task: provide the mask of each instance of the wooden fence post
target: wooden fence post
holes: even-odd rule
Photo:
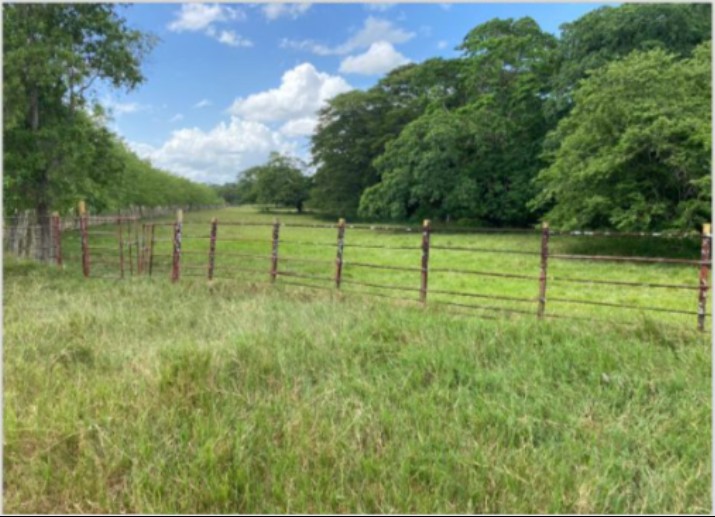
[[[52,218],[53,222],[54,231],[55,251],[55,257],[56,263],[58,267],[62,267],[62,260],[61,237],[61,222],[60,217],[58,212],[53,212]]]
[[[211,281],[214,275],[215,261],[216,242],[217,234],[217,218],[213,217],[211,222],[210,243],[209,253],[208,276],[208,280]]]
[[[179,209],[176,214],[176,221],[174,225],[173,253],[172,272],[172,282],[177,282],[180,277],[180,268],[181,246],[182,227],[183,217],[183,211]]]
[[[149,254],[148,262],[149,272],[149,276],[152,277],[153,265],[154,250],[155,238],[155,226],[153,222],[150,226]]]
[[[345,218],[340,218],[338,222],[337,250],[336,263],[336,273],[335,278],[336,288],[340,290],[342,276],[343,260],[344,241],[345,229]]]
[[[118,215],[117,218],[118,243],[119,249],[119,260],[120,278],[124,279],[124,244],[121,215]]]
[[[279,239],[280,223],[278,219],[279,218],[275,218],[273,226],[272,235],[272,244],[271,267],[271,282],[274,283],[276,279],[277,275],[278,261],[278,249]]]
[[[82,255],[82,264],[83,274],[86,278],[90,276],[90,258],[88,244],[88,223],[85,205],[85,201],[80,201],[79,204],[80,224]]]
[[[708,279],[708,275],[710,268],[708,263],[711,259],[711,224],[704,224],[701,239],[701,263],[699,279],[699,291],[698,314],[698,331],[704,331],[705,325],[707,294],[709,284]]]
[[[430,220],[425,219],[423,223],[422,242],[421,278],[420,301],[425,305],[427,300],[428,280],[429,252],[430,246],[430,237],[431,229]]]
[[[549,253],[548,249],[549,235],[550,235],[548,222],[542,222],[541,247],[541,258],[539,282],[539,291],[537,315],[539,319],[543,319],[545,311],[547,280],[548,257]]]

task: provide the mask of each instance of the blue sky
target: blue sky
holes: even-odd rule
[[[367,89],[392,68],[408,62],[419,62],[432,57],[456,57],[455,48],[470,29],[488,19],[531,16],[543,29],[558,35],[559,27],[604,4],[562,4],[239,4],[136,4],[118,9],[132,27],[155,34],[161,39],[143,65],[147,81],[131,93],[100,88],[96,97],[111,113],[110,127],[120,134],[137,153],[164,169],[198,181],[213,183],[233,182],[241,170],[260,163],[274,150],[309,159],[309,137],[314,126],[316,110],[333,96],[351,89]]]

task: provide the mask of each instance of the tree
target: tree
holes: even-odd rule
[[[104,81],[114,87],[132,89],[144,80],[139,64],[153,44],[153,38],[129,28],[110,4],[8,4],[3,8],[4,52],[3,72],[5,161],[4,185],[10,209],[35,208],[41,227],[43,258],[49,253],[49,209],[66,207],[80,197],[92,197],[96,190],[96,184],[103,184],[121,169],[116,167],[104,167],[102,158],[110,155],[111,139],[96,117],[89,115],[88,93],[96,81]]]
[[[672,227],[693,228],[710,218],[711,126],[711,46],[708,42],[698,46],[690,58],[684,59],[660,49],[646,52],[635,52],[596,71],[574,92],[574,108],[549,136],[545,156],[550,165],[539,174],[537,184],[541,191],[531,206],[550,209],[546,217],[552,224],[567,228],[615,227],[620,230],[650,230]]]
[[[310,181],[301,171],[302,164],[299,160],[291,158],[272,152],[268,161],[265,165],[252,168],[247,173],[253,184],[256,202],[263,204],[273,204],[279,206],[294,206],[299,213],[303,211],[303,206],[309,195]]]
[[[674,4],[627,4],[617,7],[602,7],[586,14],[574,22],[562,25],[558,56],[560,70],[551,78],[553,92],[549,104],[550,113],[559,118],[567,114],[572,105],[572,95],[579,81],[587,77],[588,73],[617,59],[623,58],[633,51],[645,51],[659,48],[682,57],[688,56],[697,45],[711,38],[711,4]]]

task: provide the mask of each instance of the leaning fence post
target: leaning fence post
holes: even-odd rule
[[[82,257],[82,266],[83,274],[86,278],[90,276],[90,260],[88,244],[88,222],[84,200],[79,202],[80,226],[81,237]]]
[[[342,276],[343,260],[344,239],[345,231],[345,218],[340,218],[338,222],[337,252],[336,259],[336,273],[335,278],[336,288],[340,290]]]
[[[208,276],[208,280],[212,280],[214,275],[215,259],[216,242],[217,234],[217,219],[214,217],[211,222],[210,243],[209,253]]]
[[[278,262],[278,249],[279,239],[280,223],[278,219],[279,218],[275,218],[273,226],[272,235],[272,244],[271,267],[271,283],[275,282],[277,274]]]
[[[429,260],[430,238],[431,229],[430,220],[425,219],[423,223],[422,242],[421,278],[420,301],[424,304],[426,304],[428,284],[428,270]]]
[[[172,272],[172,282],[178,281],[180,277],[180,268],[181,246],[182,225],[183,217],[183,212],[180,208],[176,214],[176,221],[174,225],[173,253]]]
[[[538,308],[537,315],[539,319],[543,319],[545,310],[546,297],[547,279],[548,256],[549,254],[548,249],[549,235],[550,235],[548,222],[542,222],[541,247],[541,258],[539,282],[539,287]]]
[[[58,267],[62,267],[62,261],[61,238],[61,224],[60,217],[58,212],[53,212],[52,218],[53,222],[54,229],[55,245],[55,255],[56,263]]]
[[[706,308],[708,285],[708,275],[710,268],[709,262],[711,258],[711,224],[704,224],[701,239],[701,263],[699,279],[699,292],[698,315],[698,331],[704,331],[705,323]]]

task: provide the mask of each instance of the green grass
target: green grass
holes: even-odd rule
[[[172,286],[164,275],[124,281],[85,281],[73,270],[61,271],[6,259],[4,273],[4,511],[9,512],[87,512],[188,513],[347,512],[708,513],[711,508],[711,356],[708,336],[669,323],[637,316],[634,329],[591,322],[539,321],[533,318],[486,320],[452,313],[437,306],[420,306],[322,291],[219,280],[208,286],[204,280],[187,278]],[[632,272],[647,278],[665,272],[675,279],[680,271],[646,267]],[[416,242],[418,236],[380,236],[382,240]],[[494,238],[489,244],[515,246],[515,240]],[[630,278],[628,268],[603,271]],[[492,256],[483,267],[506,265]],[[391,275],[390,281],[416,281]],[[538,272],[538,260],[527,266]]]

